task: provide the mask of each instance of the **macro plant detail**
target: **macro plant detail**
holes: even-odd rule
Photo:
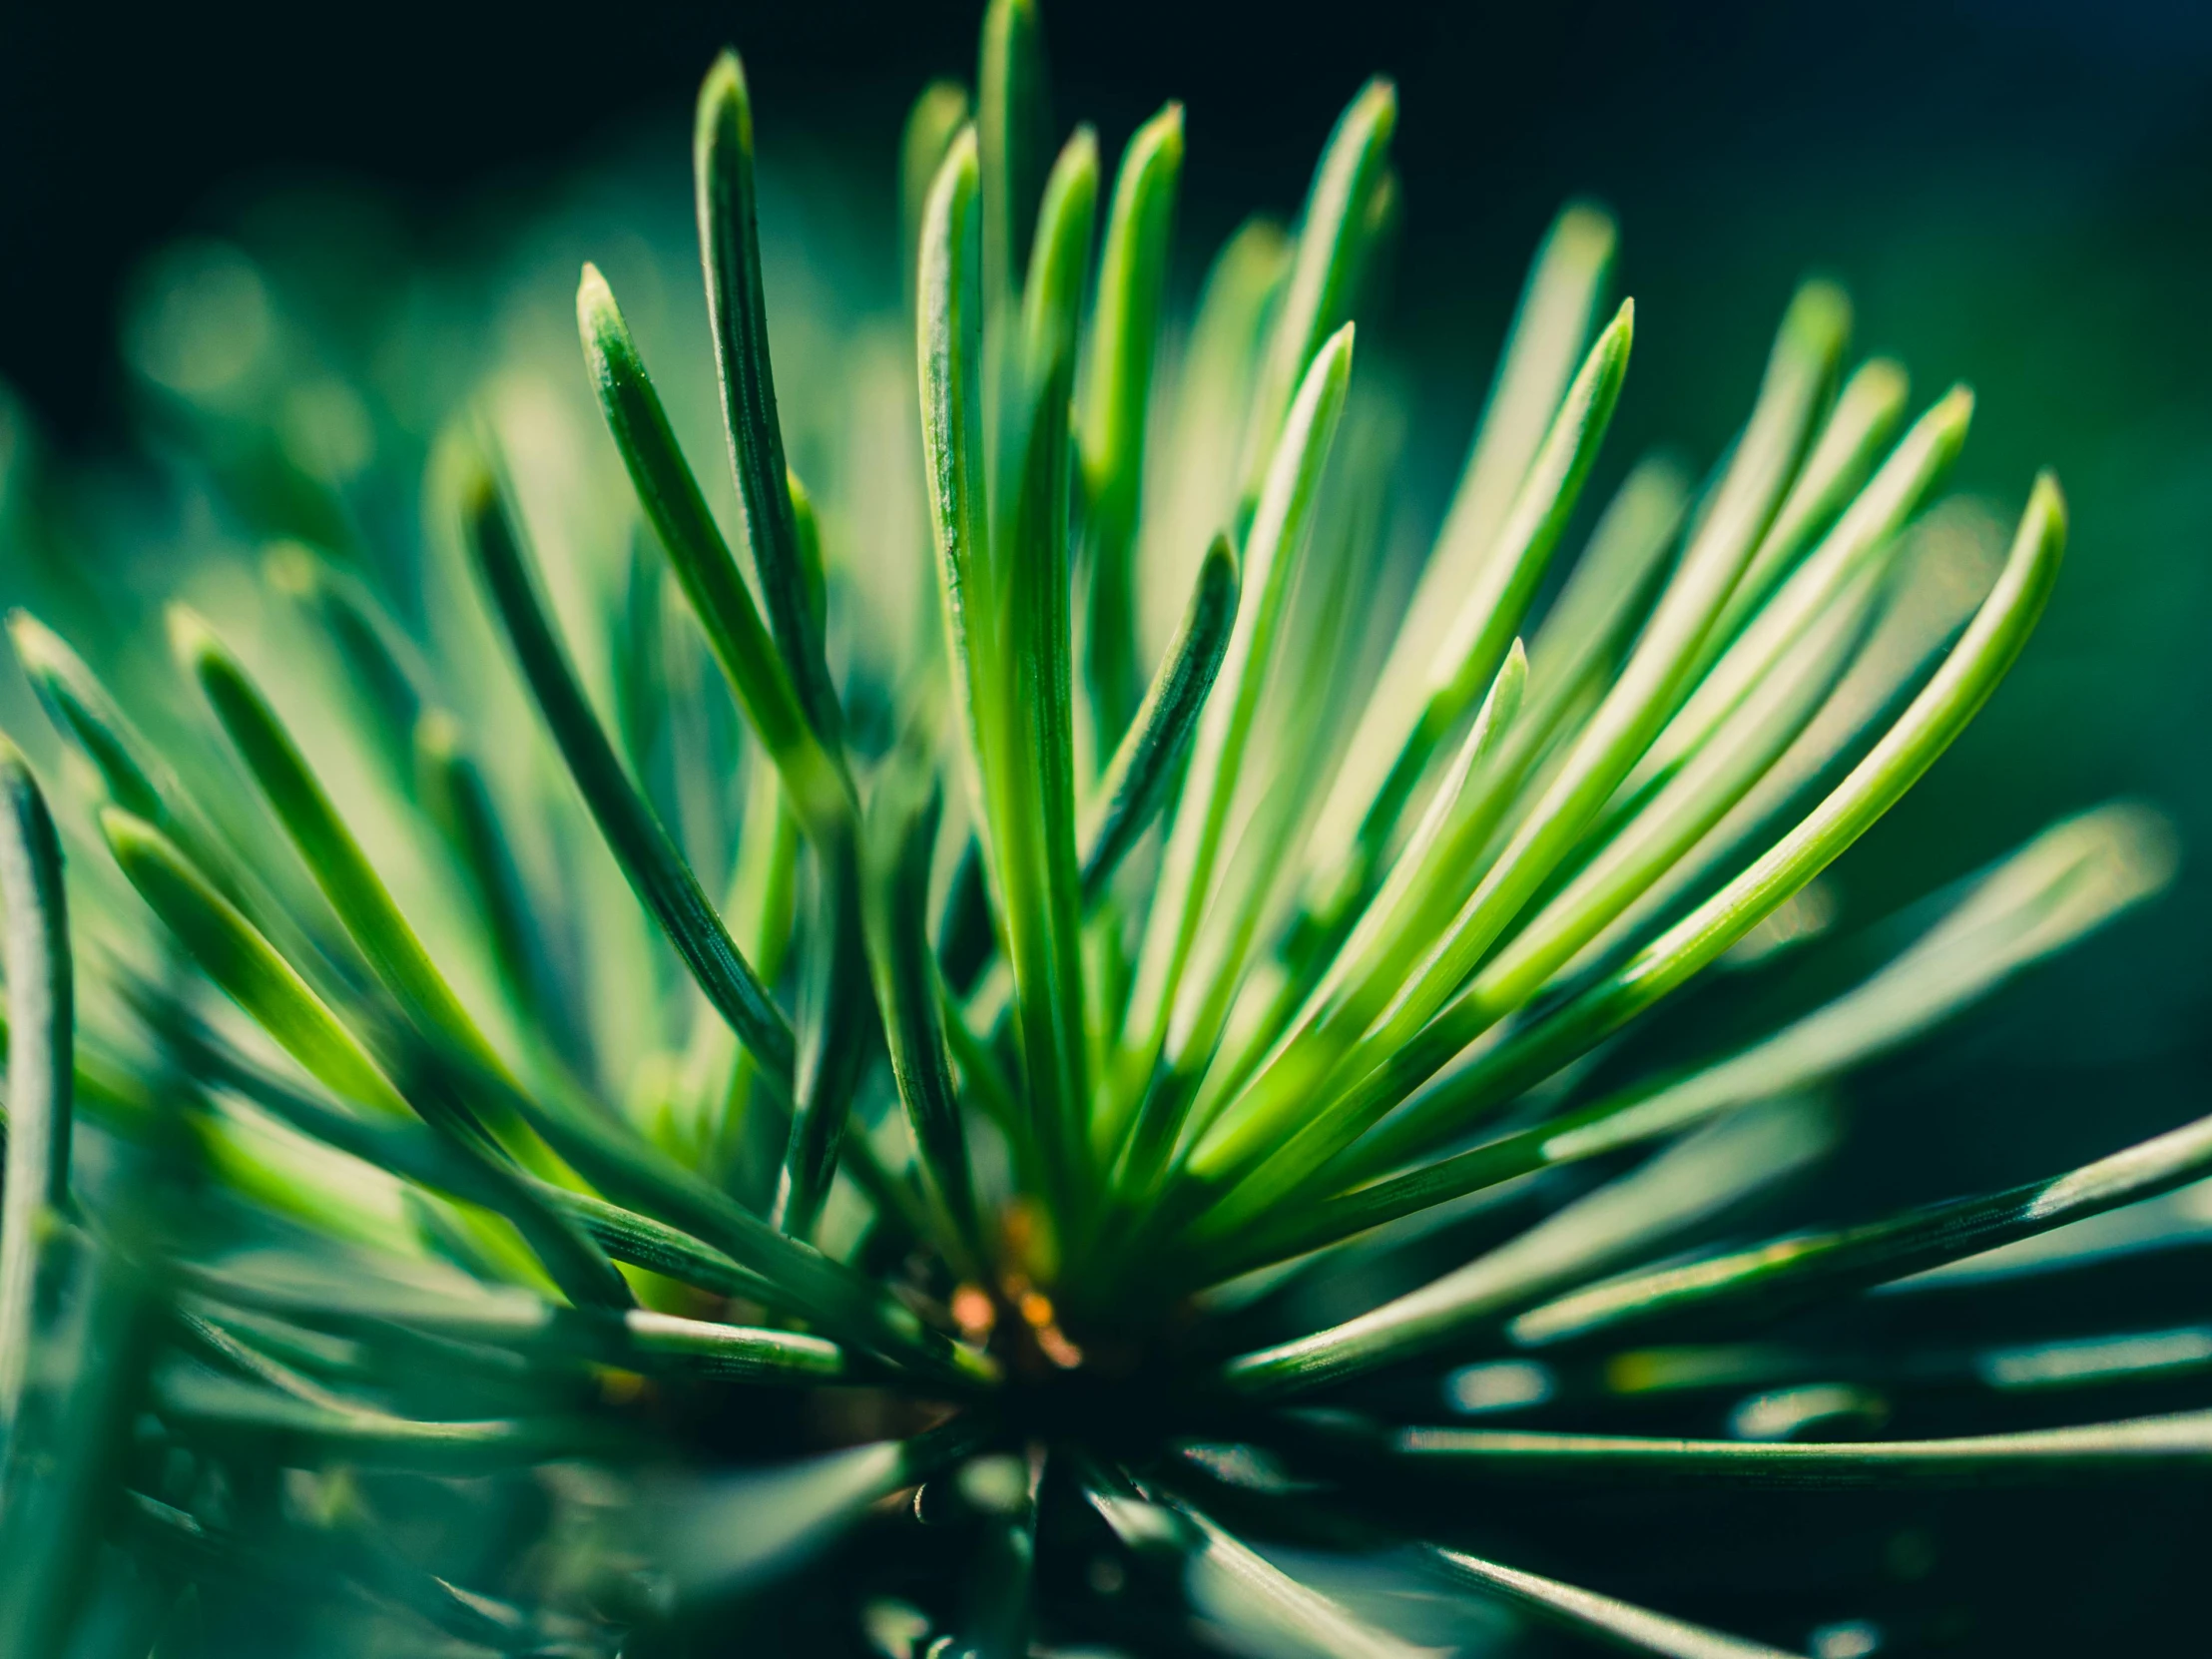
[[[1844,1135],[1840,1083],[2161,889],[2176,857],[2158,815],[2125,802],[2080,812],[1908,913],[1838,931],[1825,871],[1944,754],[2022,651],[2057,577],[2067,526],[2056,480],[2034,478],[2008,536],[1942,486],[1973,412],[1963,386],[1916,408],[1898,362],[1851,358],[1851,302],[1817,277],[1789,298],[1738,436],[1703,479],[1656,452],[1594,491],[1637,320],[1608,297],[1616,233],[1602,209],[1570,204],[1540,243],[1450,503],[1406,590],[1390,576],[1403,401],[1365,365],[1400,211],[1389,84],[1364,86],[1329,135],[1295,226],[1253,219],[1219,250],[1188,319],[1168,299],[1185,130],[1170,104],[1107,166],[1089,127],[1055,147],[1035,5],[992,0],[974,87],[924,91],[898,157],[907,367],[885,381],[916,486],[909,541],[859,546],[794,470],[771,337],[750,90],[735,54],[708,72],[694,129],[697,234],[725,453],[690,445],[607,276],[587,265],[574,301],[585,373],[624,486],[572,534],[558,508],[597,486],[554,475],[491,395],[428,446],[418,535],[230,408],[188,419],[190,467],[270,547],[211,590],[255,627],[171,605],[159,669],[121,599],[9,622],[56,764],[0,751],[8,1018],[7,1175],[0,1225],[0,1650],[228,1652],[260,1597],[286,1586],[297,1651],[670,1655],[773,1650],[1401,1653],[1498,1641],[1497,1608],[1603,1645],[1698,1658],[1779,1650],[1537,1570],[1511,1546],[1517,1496],[1641,1482],[1739,1488],[2036,1485],[2204,1464],[2212,1412],[2128,1412],[2127,1382],[2170,1363],[2125,1331],[2084,1360],[2116,1410],[2020,1427],[1998,1378],[2071,1363],[2055,1350],[1986,1363],[1831,1341],[1820,1319],[1960,1284],[1936,1272],[2212,1175],[2212,1119],[2023,1186],[1813,1230],[1776,1207]],[[1965,1392],[1957,1432],[1882,1436],[1883,1393]],[[1825,955],[1823,994],[1747,1030],[1741,989]],[[594,536],[619,548],[617,592],[548,552]],[[1683,1434],[1676,1403],[1749,1394],[1727,1433]]]

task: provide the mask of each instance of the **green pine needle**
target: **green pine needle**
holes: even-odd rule
[[[1638,318],[1613,218],[1571,202],[1542,236],[1456,479],[1433,479],[1382,301],[1403,214],[1392,84],[1362,86],[1328,135],[1293,229],[1256,217],[1211,252],[1187,247],[1184,165],[1213,166],[1175,102],[1127,135],[1056,127],[1035,0],[991,0],[970,90],[933,81],[906,110],[873,277],[815,247],[734,51],[707,70],[693,129],[697,245],[624,251],[658,378],[594,265],[574,293],[586,375],[550,383],[515,294],[448,300],[476,338],[465,402],[250,262],[218,287],[265,343],[221,395],[165,385],[179,545],[113,559],[75,645],[20,610],[9,633],[62,749],[0,747],[9,1144],[0,1240],[0,1638],[6,1653],[392,1652],[623,1653],[1180,1651],[1400,1655],[1486,1647],[1501,1611],[1598,1644],[1689,1659],[1780,1653],[1804,1596],[1728,1599],[1673,1577],[1696,1529],[1642,1525],[1653,1601],[1744,1610],[1758,1641],[1548,1575],[1576,1542],[1520,1502],[1650,1489],[2032,1487],[2202,1466],[2204,1327],[2133,1332],[2089,1298],[2034,1328],[1935,1346],[1876,1317],[2033,1272],[2131,1273],[2096,1240],[2203,1236],[2179,1189],[2212,1174],[2212,1118],[2039,1179],[1887,1213],[1830,1169],[1846,1142],[1925,1181],[1918,1126],[1859,1111],[1894,1057],[2165,888],[2178,854],[2147,805],[2078,809],[1929,905],[1870,915],[1846,855],[1958,739],[2029,643],[2068,539],[2057,482],[2035,478],[2009,541],[1981,501],[1941,494],[1974,408],[1956,386],[1909,422],[1905,368],[1851,354],[1852,302],[1825,278],[1790,295],[1740,429],[1701,487],[1684,456],[1609,447]],[[697,254],[705,330],[661,290]],[[228,337],[183,290],[164,299],[209,350]],[[692,461],[719,412],[731,487]]]

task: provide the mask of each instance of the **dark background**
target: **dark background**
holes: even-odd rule
[[[2212,9],[2176,0],[1943,0],[1810,6],[1601,0],[1532,7],[1375,0],[1324,8],[1224,0],[1119,0],[1045,7],[1061,114],[1099,121],[1109,142],[1170,95],[1187,101],[1195,202],[1292,206],[1328,120],[1368,71],[1394,75],[1404,92],[1397,155],[1412,206],[1407,266],[1414,314],[1510,290],[1520,251],[1564,194],[1593,191],[1622,212],[1631,260],[1650,239],[1703,249],[1704,285],[1731,305],[1773,306],[1772,282],[1809,259],[1854,267],[1870,216],[1897,232],[1925,218],[1929,203],[1995,234],[2068,232],[2092,255],[2122,237],[2155,263],[2197,254],[2212,173]],[[246,185],[332,177],[378,185],[427,214],[464,202],[490,182],[554,166],[644,122],[683,109],[715,47],[731,40],[746,53],[767,133],[797,125],[879,155],[924,77],[971,72],[975,0],[814,0],[807,4],[494,5],[397,0],[377,7],[81,5],[31,0],[0,11],[0,365],[63,433],[95,432],[111,413],[104,352],[121,277],[138,255],[207,219]],[[2079,218],[2061,228],[2048,210],[2060,197]]]

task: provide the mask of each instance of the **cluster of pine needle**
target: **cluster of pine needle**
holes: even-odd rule
[[[2160,888],[2174,857],[2160,820],[2134,805],[2085,811],[1903,916],[1844,925],[1825,871],[1945,752],[2015,661],[2054,585],[2066,527],[2055,481],[2035,479],[2011,532],[1940,488],[1973,409],[1962,386],[1916,407],[1899,363],[1851,357],[1849,300],[1823,279],[1790,296],[1737,438],[1702,480],[1666,453],[1608,466],[1601,454],[1633,345],[1606,214],[1572,204],[1538,247],[1460,477],[1424,558],[1403,560],[1403,397],[1364,361],[1399,212],[1390,84],[1361,89],[1330,134],[1294,227],[1254,219],[1217,252],[1189,315],[1168,303],[1184,122],[1170,104],[1107,164],[1089,127],[1056,144],[1032,0],[992,0],[974,90],[931,86],[905,128],[903,338],[830,429],[831,489],[819,503],[790,464],[767,300],[748,83],[726,54],[699,95],[694,166],[706,318],[660,329],[716,369],[726,455],[685,443],[607,279],[586,266],[575,309],[604,431],[563,430],[560,400],[487,390],[406,467],[372,385],[295,366],[252,272],[213,265],[133,348],[164,408],[170,462],[256,558],[139,561],[115,592],[70,569],[68,537],[14,526],[12,560],[57,597],[9,630],[50,726],[0,758],[9,1052],[0,1292],[0,1651],[78,1656],[1168,1652],[1391,1655],[1507,1644],[1524,1618],[1612,1646],[1702,1659],[1775,1650],[1692,1622],[1663,1579],[1649,1608],[1578,1585],[1555,1535],[1523,1553],[1512,1520],[1588,1490],[2053,1483],[2212,1456],[2212,1412],[2128,1409],[2180,1352],[2154,1332],[1972,1347],[1867,1331],[1868,1309],[1958,1296],[2074,1257],[1983,1254],[2212,1174],[2212,1119],[2029,1186],[1779,1237],[1795,1185],[1846,1132],[1843,1079]],[[1768,1640],[1868,1653],[1851,1601],[1754,1614]],[[1774,1012],[1776,984],[1825,956],[1821,995]],[[191,588],[152,629],[137,605]]]

